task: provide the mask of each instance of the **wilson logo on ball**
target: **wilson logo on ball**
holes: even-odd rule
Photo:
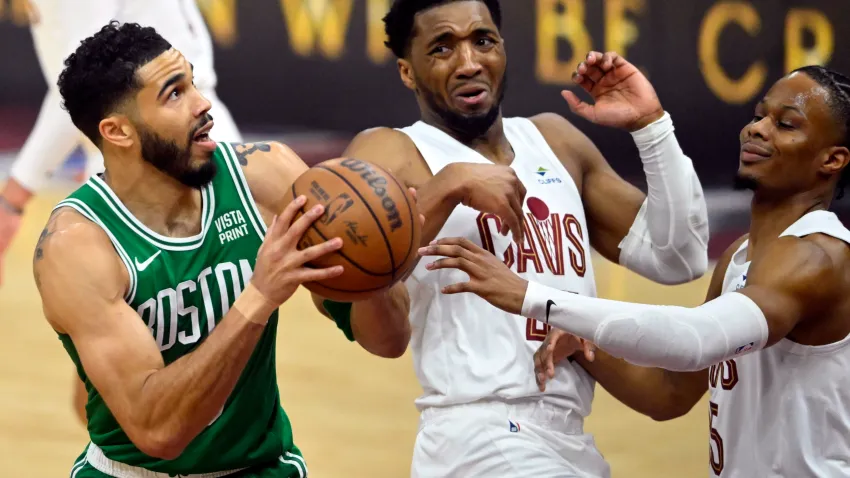
[[[388,219],[391,232],[402,227],[403,223],[395,201],[387,195],[387,179],[365,162],[355,159],[343,159],[340,164],[351,171],[359,174],[360,176],[381,200],[381,204],[387,214]]]

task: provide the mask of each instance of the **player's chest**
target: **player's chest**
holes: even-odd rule
[[[149,329],[161,352],[165,355],[170,351],[179,355],[182,349],[195,346],[203,337],[207,336],[228,312],[232,304],[252,278],[257,253],[260,243],[258,239],[250,237],[243,242],[233,241],[221,245],[217,237],[210,237],[207,246],[191,251],[148,251],[144,259],[135,259],[135,290],[130,304]]]

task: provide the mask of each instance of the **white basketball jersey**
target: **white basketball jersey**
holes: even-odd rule
[[[709,372],[710,404],[710,476],[730,478],[777,477],[850,477],[850,336],[836,343],[820,346],[804,346],[784,338],[773,346],[711,367]],[[826,211],[814,211],[805,215],[783,232],[781,236],[804,236],[816,233],[828,235],[850,243],[850,233],[833,213]],[[744,288],[749,264],[746,260],[748,243],[746,240],[733,256],[725,274],[723,294]]]
[[[472,293],[444,295],[440,289],[447,285],[468,280],[467,274],[456,270],[427,271],[424,266],[437,258],[425,257],[418,265],[406,283],[411,296],[412,347],[415,369],[424,394],[415,401],[418,408],[468,403],[483,399],[512,399],[542,396],[548,403],[573,410],[585,417],[590,411],[595,382],[579,365],[565,361],[557,367],[555,379],[547,384],[545,395],[540,393],[535,382],[533,355],[549,331],[541,322],[503,312]],[[464,237],[492,252],[523,278],[582,295],[595,296],[596,292],[584,209],[577,187],[534,124],[526,118],[505,118],[503,122],[505,134],[516,155],[511,166],[527,190],[524,221],[525,241],[520,245],[514,244],[511,235],[500,235],[500,218],[460,205],[455,208],[437,237]],[[401,130],[412,139],[434,175],[451,163],[493,164],[477,152],[438,129],[420,121]]]

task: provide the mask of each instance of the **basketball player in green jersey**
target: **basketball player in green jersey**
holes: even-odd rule
[[[310,269],[303,264],[342,246],[339,237],[299,252],[296,245],[301,235],[323,212],[319,206],[291,223],[304,198],[290,202],[290,184],[308,168],[291,150],[278,143],[232,146],[211,141],[210,103],[193,87],[191,65],[151,28],[111,23],[83,42],[67,60],[58,85],[73,123],[103,151],[106,169],[57,205],[39,240],[34,255],[34,274],[48,322],[57,332],[87,390],[88,431],[91,441],[71,469],[72,477],[305,477],[308,468],[294,441],[290,423],[280,403],[275,368],[277,309],[302,283],[339,275],[342,268]],[[389,291],[352,304],[335,304],[313,298],[324,314],[334,315],[345,334],[375,355],[400,356],[409,338],[407,293],[402,285]]]

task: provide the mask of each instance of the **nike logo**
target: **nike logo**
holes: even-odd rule
[[[138,258],[134,258],[136,270],[140,272],[145,270],[156,258],[161,252],[159,249],[156,253],[143,262],[139,264]]]
[[[549,322],[550,309],[555,303],[554,301],[550,299],[551,300],[547,300],[546,307],[546,324],[550,323]]]

